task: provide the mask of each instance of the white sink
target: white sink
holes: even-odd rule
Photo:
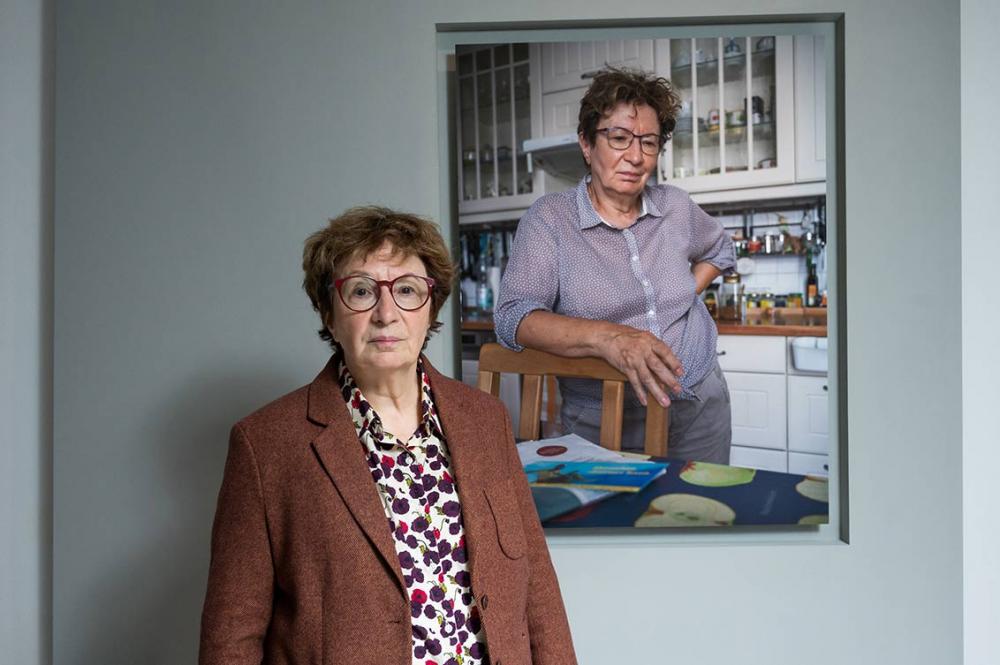
[[[797,337],[790,340],[792,364],[796,370],[802,371],[828,373],[828,352],[827,339],[823,337]]]

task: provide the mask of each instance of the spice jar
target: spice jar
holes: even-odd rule
[[[719,289],[718,304],[718,316],[719,320],[742,321],[744,316],[743,301],[743,294],[744,288],[738,273],[732,273],[724,276],[723,281]]]

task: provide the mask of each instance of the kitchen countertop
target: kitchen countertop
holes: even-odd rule
[[[742,322],[717,321],[719,334],[744,335],[766,335],[796,337],[801,336],[827,337],[827,312],[825,308],[779,308],[764,310],[749,309]]]
[[[827,310],[823,308],[777,308],[779,309],[758,310],[750,309],[742,322],[717,321],[719,334],[740,335],[779,336],[797,337],[802,336],[827,337]],[[462,318],[461,329],[465,331],[493,331],[493,318],[480,317],[476,318]]]

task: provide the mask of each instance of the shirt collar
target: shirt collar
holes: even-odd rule
[[[576,200],[578,209],[579,227],[585,229],[600,225],[607,224],[595,210],[589,196],[587,186],[592,176],[588,173],[579,183],[576,190]],[[653,200],[648,183],[641,194],[641,211],[637,219],[641,219],[647,216],[658,218],[662,217],[662,212]]]
[[[391,449],[397,444],[406,449],[406,442],[400,441],[384,430],[381,420],[354,380],[342,357],[339,361],[338,374],[342,396],[352,417],[359,439],[364,440],[365,434],[370,434],[377,447],[381,449]],[[435,404],[428,374],[424,369],[422,359],[417,362],[417,373],[421,388],[421,420],[414,437],[423,442],[427,437],[434,436],[443,439],[443,432]]]

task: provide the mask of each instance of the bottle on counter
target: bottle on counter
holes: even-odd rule
[[[490,283],[489,266],[489,245],[488,236],[484,234],[481,238],[480,249],[480,254],[477,272],[478,281],[476,295],[476,304],[481,313],[486,314],[493,312],[493,305],[494,295]]]
[[[474,309],[478,306],[477,299],[477,286],[474,276],[474,267],[473,256],[470,246],[471,239],[469,235],[460,235],[461,253],[461,270],[460,291],[463,309]]]
[[[805,287],[805,307],[818,307],[820,304],[818,286],[818,279],[815,266],[813,262],[811,254],[807,256],[807,262],[808,274]]]

